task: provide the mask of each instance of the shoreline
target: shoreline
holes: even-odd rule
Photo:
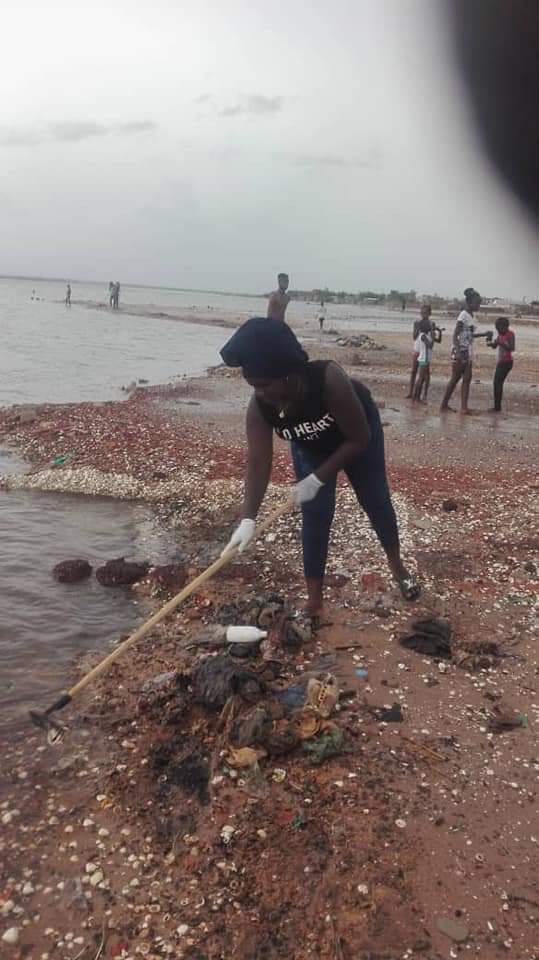
[[[429,410],[402,401],[409,364],[409,337],[374,334],[386,350],[362,352],[314,342],[312,356],[335,356],[369,385],[380,406],[386,430],[389,470],[405,553],[415,561],[425,584],[422,599],[411,608],[393,590],[379,549],[346,486],[340,490],[329,568],[327,622],[297,653],[282,652],[281,684],[310,668],[323,654],[333,656],[340,682],[352,690],[331,717],[346,737],[346,751],[314,768],[301,749],[263,758],[256,770],[237,771],[226,761],[227,727],[179,690],[143,695],[144,682],[167,671],[187,676],[202,658],[192,641],[223,616],[224,607],[280,593],[298,610],[303,598],[298,519],[289,514],[240,560],[216,577],[64,712],[71,731],[55,753],[32,728],[22,726],[7,745],[2,796],[3,848],[14,857],[1,871],[2,929],[18,927],[19,941],[5,956],[94,957],[101,945],[104,957],[280,958],[331,960],[335,955],[445,958],[461,933],[477,956],[534,958],[537,913],[536,758],[533,726],[539,722],[533,636],[537,541],[533,534],[536,440],[528,426],[538,407],[532,388],[535,357],[519,358],[518,379],[507,387],[509,416],[438,417],[435,403],[448,362],[437,358]],[[41,405],[27,424],[14,423],[13,411],[0,411],[0,435],[29,459],[36,488],[143,497],[178,534],[190,558],[189,579],[211,562],[227,540],[238,510],[245,459],[243,420],[246,390],[238,374],[218,368],[174,387],[139,389],[128,400],[99,404]],[[399,646],[397,637],[416,615],[448,617],[460,645],[470,643],[481,664],[427,658]],[[279,502],[292,476],[286,448],[279,444],[264,513]],[[529,726],[494,734],[488,724],[493,707],[506,701],[527,716]],[[209,769],[208,796],[173,772],[188,758]],[[488,398],[490,357],[482,357],[481,384],[472,384],[472,400]],[[380,723],[373,710],[400,703],[403,723]],[[58,452],[75,454],[66,465],[40,471]],[[498,648],[490,663],[479,651],[487,640]],[[74,678],[95,661],[87,657],[70,671]],[[495,504],[511,504],[501,524]],[[442,503],[454,498],[458,509],[447,514]],[[368,679],[357,680],[357,667],[368,670]]]

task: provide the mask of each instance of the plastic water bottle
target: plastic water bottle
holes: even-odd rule
[[[226,638],[227,642],[232,644],[239,643],[252,643],[264,639],[267,635],[267,631],[260,630],[259,628],[251,626],[229,626],[226,631]]]

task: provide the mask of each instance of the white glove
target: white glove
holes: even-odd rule
[[[293,489],[293,499],[298,507],[314,498],[324,484],[318,478],[313,472],[305,478],[297,483]]]
[[[240,524],[234,532],[228,543],[222,552],[222,555],[232,548],[237,546],[240,553],[245,549],[253,538],[255,534],[256,525],[254,519],[243,519]]]

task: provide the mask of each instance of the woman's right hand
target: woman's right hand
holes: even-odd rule
[[[243,552],[255,536],[256,524],[253,519],[243,519],[233,534],[221,555],[223,555],[231,549],[237,547],[239,553]]]

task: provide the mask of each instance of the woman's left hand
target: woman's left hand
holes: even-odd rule
[[[312,500],[318,493],[324,484],[318,478],[314,472],[313,472],[294,486],[292,495],[296,505],[298,507]]]

